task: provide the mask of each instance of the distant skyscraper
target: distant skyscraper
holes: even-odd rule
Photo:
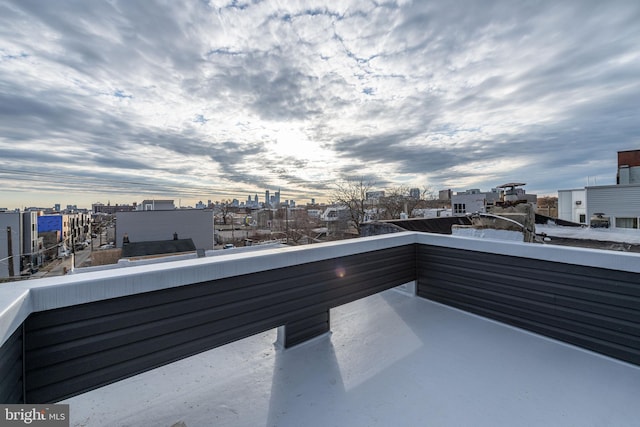
[[[255,194],[254,198],[254,202],[257,206],[259,202],[259,200],[258,196],[259,195]]]
[[[270,198],[270,194],[269,190],[266,190],[265,193],[265,205],[269,204],[271,200]]]
[[[418,188],[411,188],[409,192],[410,197],[416,199],[420,199],[420,189]]]
[[[278,205],[280,204],[280,189],[277,189],[279,190],[275,192],[275,204]]]

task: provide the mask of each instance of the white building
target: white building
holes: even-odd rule
[[[611,185],[586,187],[585,189],[558,190],[558,218],[569,221],[591,225],[591,219],[598,214],[609,219],[610,226],[616,228],[640,228],[640,184],[630,184],[626,185]]]
[[[330,206],[332,207],[327,207],[320,217],[322,221],[331,222],[341,220],[346,221],[349,217],[349,213],[346,207],[342,206]]]
[[[589,186],[584,189],[558,190],[558,218],[591,225],[591,219],[599,216],[608,218],[610,226],[616,228],[640,228],[640,150],[618,151],[617,185]]]
[[[451,196],[451,200],[453,215],[458,216],[466,215],[467,213],[482,212],[486,212],[487,205],[493,205],[496,201],[500,200],[500,196],[501,192],[495,188],[488,192],[482,192],[478,189],[470,189],[463,192],[458,192]]]
[[[0,212],[0,278],[4,278],[12,276],[19,276],[22,269],[26,268],[29,263],[34,267],[40,265],[41,261],[38,234],[38,213],[34,211],[28,211],[26,212]]]
[[[568,190],[558,190],[558,218],[560,219],[577,223],[587,224],[587,198],[585,189],[572,189]]]
[[[610,218],[611,227],[620,228],[639,228],[640,208],[640,184],[631,184],[627,185],[614,185],[590,187],[586,187],[586,195],[587,203],[586,216],[587,222],[595,213],[601,213]]]

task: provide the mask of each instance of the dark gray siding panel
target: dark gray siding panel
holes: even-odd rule
[[[640,365],[640,274],[478,252],[431,246],[419,246],[418,251],[418,295],[436,301],[592,350],[609,356]]]
[[[21,325],[0,348],[0,403],[12,404],[23,403],[23,329]]]
[[[319,313],[310,315],[302,319],[289,323],[285,326],[286,330],[285,335],[285,347],[290,347],[303,342],[320,335],[329,332],[330,328],[330,313],[328,310]]]
[[[404,246],[196,284],[32,314],[25,323],[26,397],[30,404],[56,401],[203,351],[270,329],[284,325],[288,335],[284,344],[290,346],[327,331],[329,309],[407,282],[415,280],[415,245]]]

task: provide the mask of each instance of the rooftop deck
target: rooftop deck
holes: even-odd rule
[[[0,289],[0,403],[41,403],[62,401],[71,404],[72,425],[464,425],[637,425],[640,410],[635,403],[640,392],[640,264],[638,255],[407,232],[303,247],[272,249],[255,253],[230,253],[211,259],[195,259],[8,284]],[[410,282],[404,293],[392,288]]]
[[[412,297],[395,290],[389,290],[332,310],[332,332],[288,350],[275,348],[276,332],[270,331],[203,353],[75,397],[61,402],[70,404],[72,426],[171,426],[181,422],[188,426],[418,426],[636,426],[640,417],[640,368],[572,346],[417,297]]]

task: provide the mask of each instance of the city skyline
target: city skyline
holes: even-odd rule
[[[552,196],[560,189],[615,183],[616,151],[640,148],[640,3],[631,1],[561,3],[549,1],[531,3],[501,1],[442,3],[395,1],[383,3],[302,1],[294,3],[196,1],[172,4],[119,2],[29,2],[4,0],[0,6],[0,207],[11,208],[59,203],[85,206],[114,199],[127,204],[147,198],[169,198],[191,207],[200,200],[231,199],[263,189],[281,189],[285,199],[326,201],[336,180],[363,177],[381,189],[397,185],[461,191],[471,188],[486,190],[507,182],[527,182],[526,192]]]
[[[201,204],[206,205],[213,204],[236,203],[240,206],[244,206],[248,204],[252,206],[256,204],[263,205],[265,201],[263,193],[262,199],[258,193],[246,194],[244,200],[242,195],[238,195],[222,199],[209,198],[205,200],[199,199],[193,204],[182,203],[182,199],[168,199],[165,197],[153,197],[137,198],[134,200],[115,200],[107,199],[106,202],[100,201],[91,202],[86,206],[76,203],[64,203],[55,202],[50,205],[46,205],[35,203],[28,203],[22,206],[6,206],[0,205],[0,209],[6,209],[10,211],[39,208],[45,210],[61,211],[70,210],[92,210],[93,205],[118,206],[127,206],[140,205],[143,201],[158,200],[172,200],[177,208],[198,208],[197,206]],[[296,203],[296,200],[292,198],[283,198],[279,197],[278,203]],[[309,197],[308,202],[312,203],[315,199]]]

